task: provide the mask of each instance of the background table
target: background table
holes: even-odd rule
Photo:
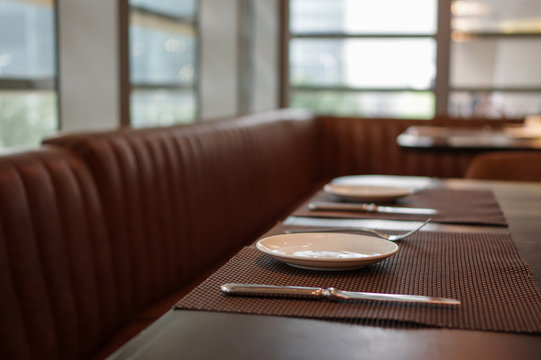
[[[437,329],[431,328],[405,329],[374,327],[302,319],[196,311],[170,311],[111,357],[117,359],[175,358],[194,359],[228,358],[235,359],[350,359],[367,358],[390,359],[398,358],[407,359],[431,358],[440,359],[537,359],[541,353],[541,336],[489,332]],[[447,180],[446,185],[458,188],[489,188],[493,190],[508,221],[510,232],[519,250],[531,267],[537,286],[541,285],[541,183],[484,182],[461,180]],[[471,231],[471,226],[442,225],[446,231]],[[490,231],[490,227],[483,227],[483,231]],[[503,231],[495,226],[494,231]],[[432,229],[439,226],[432,224]]]
[[[501,130],[486,129],[478,128],[455,128],[424,126],[413,126],[408,128],[397,137],[397,142],[401,147],[409,149],[420,150],[463,151],[473,151],[477,152],[503,150],[541,150],[541,138],[519,137],[513,136]]]

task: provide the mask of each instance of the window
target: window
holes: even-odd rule
[[[485,0],[481,1],[391,0],[370,1],[366,0],[291,0],[289,8],[289,102],[292,107],[309,108],[321,113],[374,117],[423,118],[430,119],[437,113],[467,116],[475,115],[500,117],[505,116],[512,117],[541,112],[541,69],[537,64],[541,50],[541,4],[530,1]]]
[[[56,77],[55,5],[53,0],[36,0],[30,1],[0,0],[0,149],[38,146],[42,137],[54,133],[58,126],[57,94],[55,89]]]
[[[341,115],[348,115],[431,118],[434,113],[434,95],[431,90],[434,84],[436,72],[436,45],[434,37],[437,29],[435,0],[402,1],[398,0],[365,1],[331,0],[291,0],[290,5],[290,40],[289,44],[290,60],[289,77],[291,106],[313,109],[320,112],[329,112]]]
[[[541,66],[539,65],[541,56],[541,2],[526,0],[505,1],[500,0],[454,1],[451,7],[451,53],[449,113],[459,116],[519,117],[527,115],[541,114]]]
[[[197,31],[196,26],[197,0],[130,0],[130,28],[129,37],[131,93],[130,100],[130,108],[131,124],[136,127],[163,126],[194,121],[198,113],[196,88],[197,76]]]

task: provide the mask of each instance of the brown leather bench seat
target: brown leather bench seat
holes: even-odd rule
[[[314,190],[322,177],[317,160],[317,127],[310,114],[298,110],[263,114],[190,126],[179,126],[163,129],[122,130],[67,135],[47,140],[45,148],[37,151],[0,157],[0,270],[1,358],[83,358],[106,355],[162,314],[195,282],[271,226],[288,212],[295,203]]]
[[[397,134],[416,121],[315,117],[305,111],[281,110],[195,125],[153,129],[128,129],[63,135],[50,139],[38,150],[0,156],[0,359],[48,358],[76,359],[106,356],[171,307],[178,298],[241,248],[252,242],[325,181],[335,176],[359,173],[407,174],[412,167],[416,175],[461,176],[466,165],[465,159],[450,158],[448,168],[432,155],[405,154],[394,143]]]

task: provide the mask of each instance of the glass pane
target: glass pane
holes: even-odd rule
[[[147,9],[158,12],[175,16],[184,17],[190,17],[194,16],[196,10],[197,0],[129,0],[130,5],[138,6]]]
[[[131,25],[130,30],[130,62],[131,82],[136,83],[175,84],[193,84],[195,81],[195,45],[194,36],[192,30],[181,25],[178,28],[178,32],[174,33],[163,32],[159,29],[145,28]]]
[[[290,43],[290,77],[292,85],[301,86],[308,85],[328,85],[373,88],[401,88],[428,89],[432,87],[436,73],[435,64],[436,51],[434,39],[425,39],[293,39]]]
[[[0,78],[46,78],[55,76],[55,37],[54,14],[52,1],[28,2],[0,1]]]
[[[374,117],[407,118],[428,119],[434,117],[434,96],[432,92],[364,92],[312,91],[293,91],[291,99],[291,107],[305,109],[309,109],[317,113],[351,116]]]
[[[505,33],[532,32],[541,33],[541,1],[535,0],[462,0],[458,1],[453,1],[451,7],[452,17],[452,21],[451,25],[453,30],[479,32],[500,32]]]
[[[35,147],[39,145],[42,137],[50,135],[56,131],[57,123],[57,101],[56,94],[52,91],[48,92],[44,91],[29,92],[25,91],[0,91],[0,149],[23,147]]]
[[[380,0],[376,1],[368,0],[290,0],[290,28],[292,33],[327,32],[349,33],[414,34],[434,34],[436,30],[437,0]]]
[[[196,116],[196,98],[193,91],[185,90],[174,91],[164,90],[133,90],[131,96],[131,122],[134,127],[166,126],[178,123],[188,123],[193,122]]]
[[[507,117],[508,118],[520,118],[529,115],[541,114],[541,92],[537,93],[515,93],[495,92],[491,93],[481,92],[455,92],[450,95],[449,104],[449,113],[453,116],[475,116],[497,118]]]
[[[534,87],[541,88],[541,68],[540,64],[541,54],[541,37],[537,39],[528,39],[524,38],[510,39],[482,39],[460,42],[453,42],[451,49],[451,85],[455,87]]]

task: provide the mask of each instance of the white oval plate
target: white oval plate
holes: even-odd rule
[[[342,233],[325,233],[298,233],[269,236],[258,241],[256,245],[258,250],[292,266],[312,270],[349,270],[361,268],[380,261],[398,252],[398,245],[390,241],[370,236]]]
[[[437,180],[429,177],[411,176],[381,175],[349,175],[335,178],[330,183],[344,185],[351,185],[386,186],[408,188],[413,189],[416,191],[421,191],[434,186],[437,185]]]
[[[354,185],[346,185],[330,183],[324,186],[324,191],[328,193],[339,197],[346,200],[368,202],[378,202],[389,201],[404,197],[413,193],[414,189],[406,187],[382,186]]]

